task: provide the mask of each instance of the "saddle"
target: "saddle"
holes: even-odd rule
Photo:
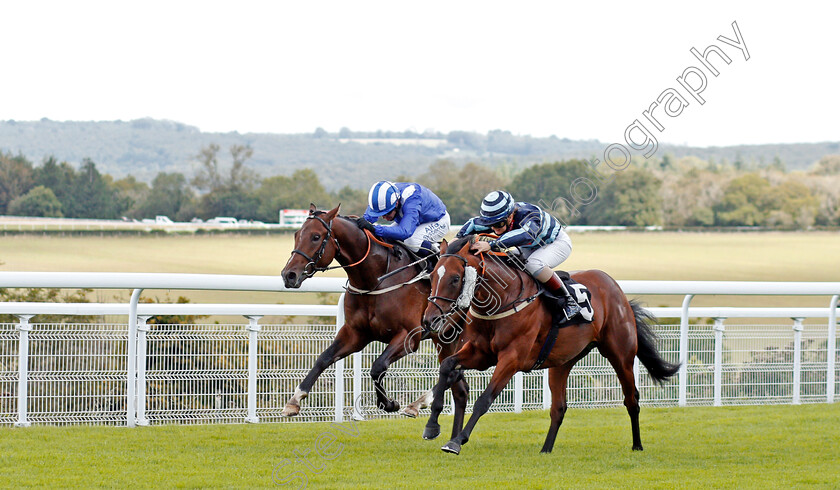
[[[567,319],[563,312],[566,302],[566,297],[553,295],[547,290],[543,288],[543,295],[552,301],[551,309],[553,317],[552,321],[553,325],[557,325],[558,328],[591,322],[593,318],[593,309],[591,303],[591,292],[583,285],[572,279],[566,271],[556,271],[555,273],[560,277],[566,288],[574,297],[582,311]]]
[[[590,302],[591,294],[585,286],[573,280],[567,271],[554,271],[560,277],[569,293],[573,295],[582,311],[567,319],[563,311],[566,304],[566,297],[552,294],[534,279],[544,296],[549,302],[553,318],[551,323],[559,328],[591,322],[593,318],[593,309]],[[525,263],[519,255],[519,250],[514,248],[496,252],[489,252],[489,254],[498,257],[508,266],[525,272]],[[493,234],[479,234],[477,240],[483,241],[491,241],[499,237]]]

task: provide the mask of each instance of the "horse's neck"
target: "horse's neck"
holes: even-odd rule
[[[371,289],[376,285],[378,277],[386,273],[389,250],[383,251],[384,247],[374,242],[369,243],[366,234],[354,224],[342,219],[336,219],[333,224],[335,236],[341,248],[341,254],[336,259],[344,269],[351,285],[360,289]]]
[[[478,271],[482,276],[483,287],[476,288],[475,295],[478,304],[493,305],[496,309],[504,307],[519,298],[535,293],[537,288],[534,280],[525,272],[511,267],[498,258],[491,255],[485,256],[484,271]]]

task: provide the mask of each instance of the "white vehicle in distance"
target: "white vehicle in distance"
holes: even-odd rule
[[[235,226],[238,224],[236,218],[232,217],[216,217],[206,221],[206,223],[211,224],[216,224],[226,226]]]
[[[166,216],[162,215],[158,215],[153,219],[143,219],[141,223],[148,224],[165,225],[174,224],[172,220]]]

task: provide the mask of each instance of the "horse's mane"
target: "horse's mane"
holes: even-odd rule
[[[450,253],[456,253],[462,249],[467,243],[472,243],[475,236],[471,234],[457,239],[448,245],[447,250]]]

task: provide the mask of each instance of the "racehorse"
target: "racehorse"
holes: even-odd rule
[[[395,412],[400,408],[398,403],[388,397],[383,384],[383,378],[390,364],[417,350],[422,337],[420,325],[430,290],[429,282],[412,263],[407,253],[396,254],[394,246],[375,239],[370,233],[359,228],[353,219],[338,215],[340,204],[330,211],[319,211],[312,203],[309,216],[295,235],[295,247],[281,275],[287,288],[299,288],[304,280],[318,272],[328,270],[331,262],[336,259],[348,275],[348,285],[344,303],[345,323],[338,332],[334,341],[319,357],[284,408],[283,416],[294,416],[299,413],[301,400],[306,397],[322,372],[334,363],[350,354],[360,351],[373,341],[383,342],[388,346],[373,364],[370,372],[376,392],[377,406],[387,412]],[[468,393],[467,383],[462,375],[455,374],[452,390],[455,407],[453,437],[461,430]],[[442,330],[430,336],[438,347],[440,361],[454,353],[458,344],[446,336],[452,333]],[[429,403],[430,391],[403,410],[404,415],[417,416],[419,409]],[[391,276],[380,280],[386,273]]]
[[[634,356],[638,357],[653,379],[660,384],[676,373],[680,366],[665,361],[656,349],[655,338],[650,326],[655,318],[634,302],[629,302],[615,280],[602,271],[590,270],[573,273],[571,277],[591,291],[592,322],[560,328],[552,327],[552,313],[543,301],[536,283],[523,271],[510,267],[501,260],[483,254],[475,255],[469,250],[476,237],[471,235],[442,246],[440,259],[432,274],[432,295],[423,317],[424,326],[432,326],[449,323],[457,313],[464,317],[461,349],[441,363],[439,380],[434,389],[431,415],[424,432],[424,439],[436,438],[440,431],[437,421],[443,405],[441,396],[447,385],[464,369],[484,370],[496,366],[488,387],[477,399],[472,414],[463,431],[440,449],[457,455],[468,440],[477,422],[517,372],[548,367],[552,398],[550,427],[541,452],[550,453],[567,408],[566,389],[571,368],[594,347],[609,361],[619,378],[632,428],[633,450],[642,450],[639,426],[639,395],[633,373]],[[458,308],[467,306],[471,309],[466,314]]]

